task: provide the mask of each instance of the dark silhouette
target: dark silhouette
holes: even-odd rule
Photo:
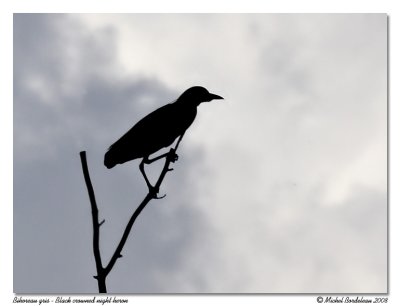
[[[174,102],[161,107],[143,118],[109,148],[105,155],[104,164],[109,169],[114,167],[115,165],[139,158],[143,158],[139,167],[148,187],[153,193],[157,194],[159,190],[151,185],[144,170],[144,164],[149,164],[164,157],[168,157],[172,162],[176,161],[178,157],[175,153],[176,149],[149,160],[149,156],[163,148],[169,146],[179,137],[177,147],[183,136],[195,119],[197,112],[197,107],[200,103],[223,98],[215,94],[209,93],[208,90],[200,86],[195,86],[188,89]]]
[[[100,249],[100,227],[106,220],[99,221],[99,215],[93,186],[90,178],[85,151],[80,152],[81,161],[83,174],[88,192],[92,212],[93,234],[93,249],[95,260],[97,273],[94,277],[98,283],[99,293],[107,293],[106,279],[113,268],[118,259],[122,257],[121,253],[136,219],[146,206],[153,199],[160,199],[157,195],[159,189],[168,171],[171,171],[169,165],[177,160],[176,150],[186,131],[193,122],[197,113],[197,107],[200,103],[223,98],[217,95],[209,93],[204,87],[196,86],[188,89],[173,103],[164,106],[156,110],[141,120],[116,142],[111,146],[105,156],[104,164],[108,168],[112,168],[117,164],[121,164],[137,158],[143,158],[139,167],[145,179],[149,189],[149,192],[133,213],[111,258],[107,264],[103,265]],[[151,185],[145,173],[144,168],[145,163],[151,163],[165,157],[165,160],[163,168],[154,186]],[[170,146],[179,136],[179,138],[174,148],[172,148],[166,153],[152,159],[148,159],[150,155],[165,147]]]
[[[92,212],[93,234],[93,249],[96,266],[97,275],[93,276],[97,281],[99,290],[99,293],[107,293],[106,279],[113,268],[118,259],[123,258],[121,253],[136,219],[146,206],[153,198],[158,198],[150,190],[146,196],[140,204],[135,210],[129,220],[121,238],[109,262],[104,267],[102,260],[100,249],[100,227],[104,224],[105,220],[99,221],[99,215],[93,186],[90,177],[86,156],[86,151],[81,151],[80,155],[83,173],[88,192]],[[169,166],[171,162],[167,155],[163,168],[154,188],[158,190],[166,174],[169,170]],[[170,150],[177,150],[177,145],[175,148]]]

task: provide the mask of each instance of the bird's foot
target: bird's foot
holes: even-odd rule
[[[159,191],[159,188],[154,186],[149,185],[148,187],[149,189],[149,193],[152,197],[154,199],[161,199],[165,197],[166,195],[165,193],[164,195],[159,197],[158,195]]]
[[[175,152],[175,150],[171,148],[167,157],[169,161],[173,163],[177,161],[179,157]]]

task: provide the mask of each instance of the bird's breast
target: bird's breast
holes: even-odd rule
[[[151,126],[150,130],[147,130],[147,136],[146,138],[150,141],[146,141],[147,145],[149,146],[148,150],[154,152],[164,147],[168,147],[174,142],[176,138],[182,135],[190,126],[193,122],[195,118],[197,113],[196,109],[193,110],[189,109],[184,109],[177,107],[169,109],[168,116],[160,117],[158,122]]]
[[[164,127],[164,131],[175,138],[174,139],[184,133],[190,126],[193,122],[196,116],[196,111],[192,111],[188,110],[184,111],[180,110],[177,110],[174,114],[174,115],[169,118]]]

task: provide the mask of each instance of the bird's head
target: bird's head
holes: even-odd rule
[[[224,99],[220,96],[215,94],[210,93],[206,88],[199,86],[195,86],[186,90],[178,99],[178,101],[182,101],[180,102],[195,104],[196,106],[203,102],[209,102],[213,100],[220,99]]]

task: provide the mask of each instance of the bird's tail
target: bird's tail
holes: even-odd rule
[[[104,159],[104,165],[109,169],[114,167],[117,163],[116,164],[115,160],[112,155],[112,151],[110,150],[111,148],[106,152]]]

